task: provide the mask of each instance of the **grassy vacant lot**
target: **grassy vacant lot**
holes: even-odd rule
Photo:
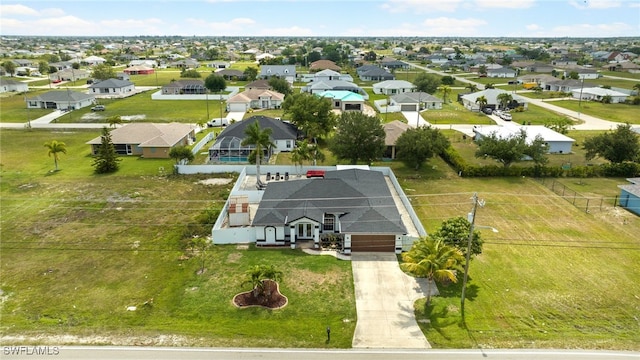
[[[27,109],[26,106],[24,94],[3,94],[4,96],[0,97],[0,122],[16,123],[27,122],[28,120],[32,120],[52,112],[54,110],[46,109]],[[39,94],[46,92],[48,90],[39,90],[35,91],[31,91],[27,93],[27,98],[33,97]]]
[[[548,110],[532,104],[528,104],[527,110],[521,112],[511,111],[513,122],[520,124],[542,125],[565,119],[569,119],[566,116],[560,115]]]
[[[97,136],[97,132],[54,133],[46,131],[7,131],[0,132],[3,158],[1,175],[2,239],[1,288],[3,292],[1,333],[6,343],[12,336],[27,335],[26,343],[65,342],[59,335],[69,334],[103,344],[114,342],[121,344],[284,347],[349,347],[355,326],[355,307],[350,263],[327,257],[317,257],[290,250],[257,250],[253,247],[215,246],[208,254],[205,274],[197,275],[201,260],[184,251],[186,228],[198,225],[197,217],[207,210],[220,208],[228,193],[230,185],[206,186],[196,182],[209,176],[176,176],[159,174],[158,167],[171,168],[171,160],[149,160],[126,157],[119,173],[103,176],[93,175],[85,141]],[[236,293],[249,289],[242,285],[244,273],[251,265],[274,264],[285,273],[280,289],[290,300],[283,310],[237,309],[230,301]],[[66,142],[69,154],[61,156],[60,172],[50,172],[54,165],[42,144],[52,139]],[[326,345],[324,330],[329,325],[333,331],[332,343]],[[127,306],[138,306],[135,312],[126,312]],[[233,179],[232,174],[218,176]]]
[[[640,124],[640,118],[638,114],[640,111],[640,106],[629,105],[625,104],[605,104],[593,101],[584,101],[580,102],[573,100],[560,100],[551,102],[554,105],[560,106],[568,109],[597,117],[603,119],[616,122],[628,122],[632,124]]]

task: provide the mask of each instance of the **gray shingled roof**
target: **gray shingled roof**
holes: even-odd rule
[[[268,128],[272,129],[271,139],[276,140],[297,139],[297,129],[292,124],[264,116],[252,116],[252,117],[229,125],[221,132],[217,138],[216,143],[220,142],[226,137],[234,137],[242,139],[245,138],[245,129],[254,122],[258,121],[261,129]]]
[[[346,233],[404,234],[407,232],[383,175],[381,172],[357,169],[327,171],[324,179],[310,179],[269,183],[265,191],[253,221],[253,226],[262,226],[271,225],[282,226],[299,219],[305,217],[322,224],[324,213],[340,214],[341,232]]]
[[[396,103],[401,104],[415,104],[419,102],[423,103],[432,102],[438,102],[442,103],[443,100],[425,92],[407,92],[405,93],[398,94],[391,97]]]
[[[57,91],[50,91],[46,93],[41,94],[29,99],[30,100],[38,101],[55,102],[65,102],[71,100],[76,102],[88,99],[94,99],[95,95],[82,93],[75,91],[69,91],[59,90]]]
[[[131,81],[123,80],[112,78],[106,80],[100,81],[89,86],[89,88],[120,88],[132,85],[134,84]]]

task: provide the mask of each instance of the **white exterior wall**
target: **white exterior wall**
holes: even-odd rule
[[[273,152],[275,153],[292,151],[295,147],[295,141],[294,139],[290,139],[288,140],[275,140],[274,142],[276,146],[273,148]],[[290,147],[287,147],[287,141],[291,142],[290,143]]]
[[[549,146],[548,151],[548,153],[555,153],[570,154],[572,150],[572,146],[573,144],[572,142],[564,141],[551,141],[547,142]]]
[[[228,103],[227,106],[227,111],[230,112],[245,112],[249,110],[250,108],[250,104],[248,103]]]

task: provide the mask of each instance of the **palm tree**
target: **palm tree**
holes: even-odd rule
[[[455,247],[447,245],[440,239],[427,238],[423,238],[413,243],[412,247],[409,251],[402,254],[402,258],[404,262],[400,265],[401,269],[417,277],[425,278],[428,280],[426,308],[430,306],[431,296],[431,286],[432,282],[442,282],[446,281],[457,282],[457,278],[456,271],[464,260],[462,252]]]
[[[282,276],[282,272],[276,269],[274,265],[255,265],[248,269],[245,273],[246,279],[241,285],[250,284],[252,287],[252,293],[254,298],[258,298],[260,295],[264,295],[268,298],[271,294],[269,293],[265,294],[266,286],[265,280],[281,281]]]
[[[298,166],[302,167],[303,162],[311,160],[312,158],[309,146],[307,139],[305,139],[297,144],[297,146],[292,150],[291,155],[292,162]],[[300,173],[297,174],[300,175]]]
[[[465,88],[468,88],[470,93],[473,93],[478,91],[479,90],[477,85],[472,83],[470,83],[466,85]]]
[[[122,120],[120,116],[114,115],[116,116],[112,116],[107,119],[108,122],[110,127],[114,128],[118,125],[122,124]]]
[[[497,99],[503,109],[507,107],[508,105],[513,99],[512,95],[507,93],[502,93],[497,95]]]
[[[48,150],[48,154],[51,158],[52,155],[54,159],[55,169],[55,171],[58,171],[58,167],[59,153],[67,154],[66,144],[63,142],[59,142],[55,140],[51,140],[53,141],[44,144],[44,145]]]
[[[258,120],[248,126],[245,130],[245,138],[240,145],[244,146],[249,145],[254,145],[255,147],[254,151],[256,156],[256,176],[257,184],[261,186],[260,175],[260,166],[264,149],[269,149],[275,145],[271,139],[272,129],[270,128],[261,129]]]
[[[443,96],[444,103],[446,104],[447,102],[447,98],[450,94],[452,90],[450,86],[446,85],[441,85],[438,89],[442,92]]]
[[[484,109],[486,106],[488,102],[487,98],[483,95],[478,97],[475,102],[479,105],[480,110]]]

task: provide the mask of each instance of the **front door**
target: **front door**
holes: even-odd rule
[[[297,226],[297,238],[300,239],[312,239],[313,237],[313,225],[310,223],[299,223]]]

